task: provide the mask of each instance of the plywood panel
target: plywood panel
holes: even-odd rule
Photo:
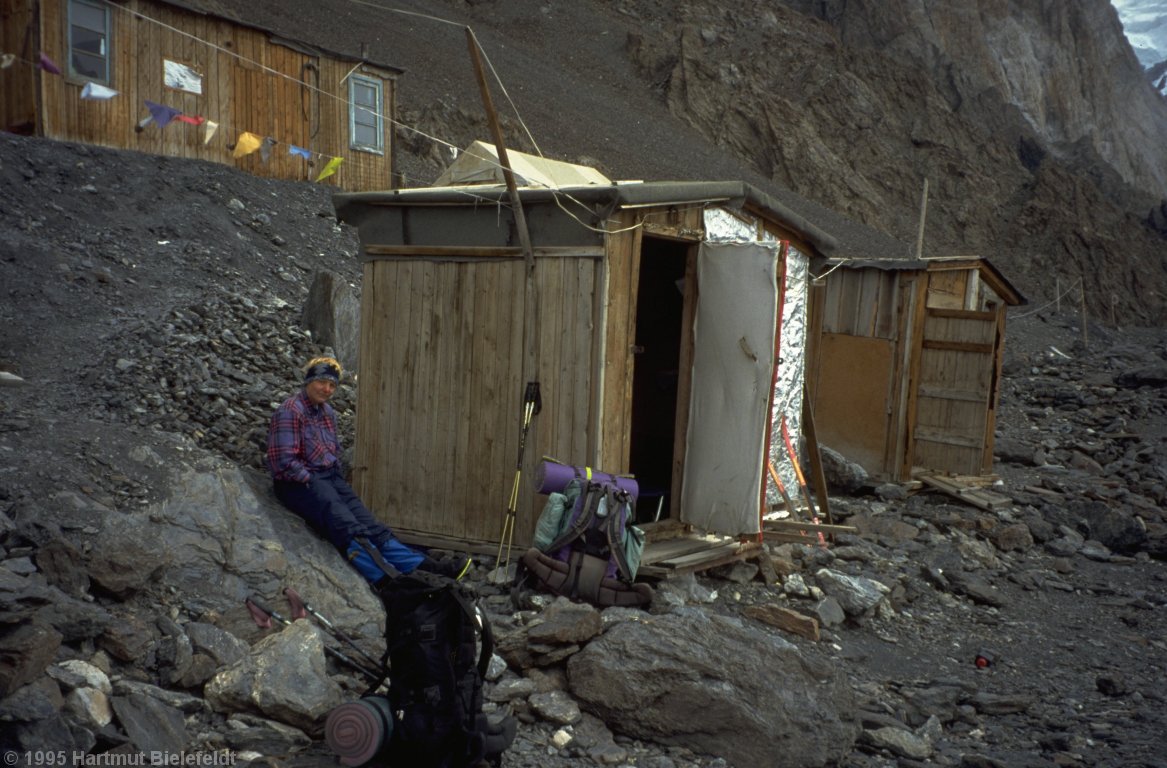
[[[875,476],[886,472],[886,449],[888,433],[894,345],[887,340],[866,338],[840,334],[824,333],[821,337],[818,370],[816,374],[815,412],[817,435],[820,443],[840,452]]]

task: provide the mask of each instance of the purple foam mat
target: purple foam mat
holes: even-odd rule
[[[533,482],[538,493],[545,494],[562,491],[571,480],[577,477],[591,479],[598,482],[614,483],[617,487],[635,497],[639,495],[639,485],[634,478],[627,476],[619,476],[586,467],[578,467],[544,459],[535,469]]]

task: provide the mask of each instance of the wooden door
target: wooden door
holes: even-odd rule
[[[998,348],[1000,341],[997,311],[926,308],[919,359],[919,373],[912,388],[911,439],[907,460],[909,467],[943,471],[955,474],[977,475],[991,469],[992,430],[996,391]]]

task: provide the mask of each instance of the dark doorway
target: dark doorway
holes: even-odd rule
[[[632,421],[629,470],[637,478],[640,489],[637,522],[646,522],[669,517],[674,455],[684,297],[684,276],[689,244],[644,236],[642,241],[637,302],[633,384]]]

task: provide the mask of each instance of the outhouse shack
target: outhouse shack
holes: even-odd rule
[[[982,476],[992,471],[994,426],[998,402],[1007,307],[1025,303],[1025,298],[986,258],[957,256],[944,258],[860,260],[817,260],[811,267],[819,276],[811,290],[811,327],[806,370],[818,441],[856,462],[877,480],[903,482],[922,472],[938,472],[961,476]]]
[[[532,249],[525,253],[504,185],[452,186],[335,195],[339,219],[358,227],[363,269],[354,487],[374,512],[390,517],[396,530],[432,541],[498,542],[517,469],[523,479],[513,541],[527,546],[541,505],[528,480],[543,457],[636,477],[641,490],[639,520],[675,520],[700,530],[731,536],[758,534],[775,407],[799,409],[805,327],[801,320],[784,325],[779,318],[805,315],[808,259],[829,257],[835,239],[773,197],[745,182],[615,182],[518,189]],[[542,402],[518,462],[524,397],[528,382],[539,382]]]
[[[202,0],[0,0],[0,51],[9,57],[0,72],[0,130],[231,165],[264,177],[322,181],[349,190],[381,189],[390,185],[396,80],[401,69],[284,36],[247,21],[252,9],[245,2],[232,9]]]

